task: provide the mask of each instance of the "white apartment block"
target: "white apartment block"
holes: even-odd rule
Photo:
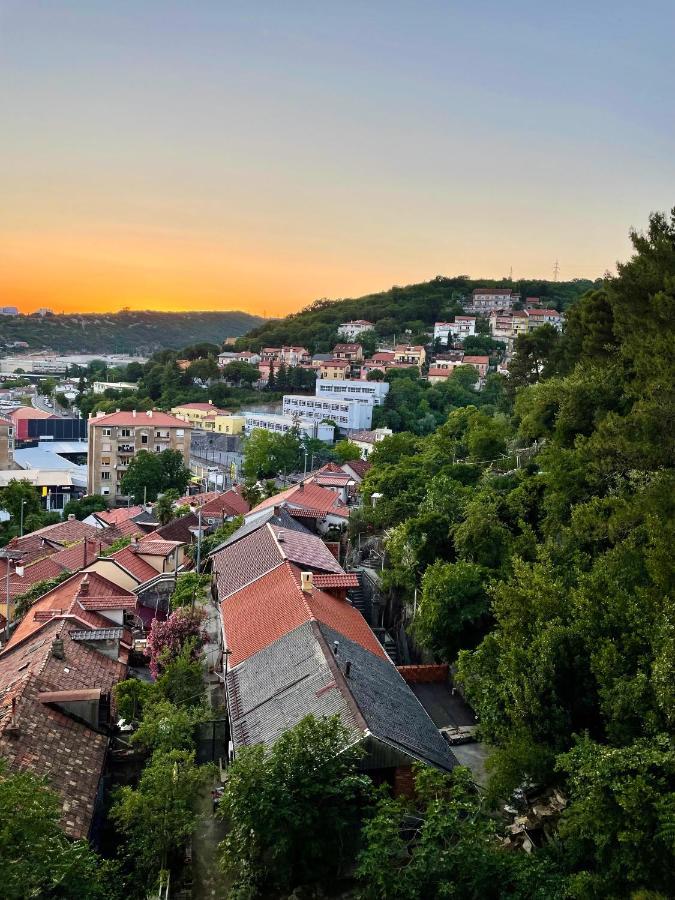
[[[355,320],[349,322],[343,323],[338,326],[337,332],[339,336],[345,338],[350,341],[352,341],[359,335],[363,333],[374,329],[374,324],[366,320]]]
[[[257,429],[262,429],[277,434],[284,434],[296,428],[302,437],[318,439],[326,443],[334,443],[334,426],[316,421],[312,418],[295,415],[245,411],[243,415],[245,419],[244,430],[247,436]]]
[[[337,398],[341,399],[362,398],[368,399],[376,406],[382,405],[390,387],[387,382],[368,381],[363,379],[318,379],[315,388],[315,393],[317,397]]]
[[[450,336],[454,339],[462,340],[467,336],[471,336],[475,335],[476,318],[473,316],[456,316],[454,322],[436,322],[434,326],[434,340],[440,339],[443,344],[447,344]]]
[[[341,430],[357,430],[370,429],[372,422],[373,402],[371,398],[329,399],[323,396],[285,395],[283,399],[283,411],[284,415],[311,419],[319,422],[324,419],[329,419],[335,422]]]
[[[519,295],[513,293],[510,289],[488,288],[484,289],[474,289],[469,304],[464,307],[476,313],[487,314],[496,309],[507,310],[512,308],[514,302],[519,299]]]

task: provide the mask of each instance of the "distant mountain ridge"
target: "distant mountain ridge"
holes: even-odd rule
[[[301,345],[313,352],[329,350],[335,340],[337,324],[358,319],[387,323],[389,330],[383,326],[381,333],[395,332],[405,338],[406,329],[414,334],[433,325],[437,321],[461,311],[459,304],[477,288],[501,287],[510,289],[523,297],[540,297],[544,305],[564,310],[590,289],[599,285],[602,280],[576,279],[568,281],[471,279],[465,276],[448,277],[438,276],[430,281],[403,286],[395,286],[388,290],[358,298],[334,300],[320,299],[304,309],[280,319],[269,320],[237,341],[237,346],[243,349],[257,350],[264,346]]]
[[[77,314],[40,317],[34,316],[0,316],[0,348],[17,341],[25,341],[32,350],[49,349],[58,352],[111,353],[137,353],[147,355],[159,349],[178,348],[204,341],[220,343],[228,337],[237,337],[265,322],[263,318],[239,311],[209,312],[167,312],[123,310],[112,314]]]

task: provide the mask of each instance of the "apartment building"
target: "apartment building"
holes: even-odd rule
[[[348,341],[353,341],[359,335],[374,329],[374,324],[366,320],[353,320],[339,325],[337,331],[338,335]]]
[[[321,362],[318,371],[318,380],[344,380],[348,379],[351,369],[351,364],[349,360],[345,359],[330,359]]]
[[[223,368],[230,363],[236,361],[245,362],[256,366],[261,360],[261,356],[258,354],[251,351],[224,351],[218,355],[218,367]]]
[[[363,360],[363,349],[361,345],[357,343],[340,343],[335,345],[332,352],[334,358],[339,359],[348,360],[351,362],[355,362]]]
[[[158,452],[168,449],[177,450],[182,453],[185,463],[189,466],[191,424],[172,415],[154,410],[144,412],[135,410],[128,412],[119,411],[109,414],[99,414],[88,419],[88,472],[87,493],[109,496],[113,499],[121,494],[121,481],[131,461],[139,451]]]
[[[465,308],[477,313],[488,314],[493,310],[498,309],[507,310],[512,308],[514,302],[519,299],[519,295],[513,293],[511,289],[489,288],[479,288],[473,290],[470,302]]]
[[[284,346],[280,348],[276,347],[271,347],[263,348],[260,353],[261,362],[272,363],[276,366],[282,363],[287,367],[311,364],[311,355],[306,348],[297,346]]]
[[[530,308],[525,311],[528,321],[528,329],[530,330],[544,324],[552,324],[557,330],[562,330],[562,319],[561,315],[557,310],[548,308]]]
[[[354,398],[348,399],[340,398],[332,399],[322,396],[309,397],[305,395],[285,395],[283,399],[283,413],[287,416],[297,416],[319,422],[324,419],[329,419],[335,422],[341,430],[356,430],[369,429],[372,424],[373,398]]]
[[[302,417],[298,415],[244,411],[245,424],[244,431],[247,436],[257,429],[265,430],[277,434],[284,434],[296,428],[301,437],[314,438],[330,444],[334,442],[335,429],[333,425],[326,424],[309,417]]]
[[[400,364],[422,367],[426,359],[426,352],[424,346],[398,345],[394,351],[394,362]]]
[[[5,470],[9,470],[14,468],[14,429],[12,421],[6,418],[0,417],[0,471]]]
[[[527,332],[529,326],[527,313],[521,310],[505,311],[493,310],[490,314],[489,321],[489,325],[492,337],[496,340],[503,340],[509,342],[520,334]]]
[[[434,326],[434,340],[440,340],[444,345],[448,343],[449,338],[462,340],[467,336],[475,336],[476,316],[456,316],[454,322],[436,322]]]
[[[377,406],[382,404],[389,390],[389,386],[387,382],[368,381],[364,379],[337,379],[333,380],[317,380],[315,388],[316,397],[340,398],[338,399],[363,398],[370,399],[373,404]]]

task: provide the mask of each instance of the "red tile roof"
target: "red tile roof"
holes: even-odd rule
[[[353,573],[347,573],[343,574],[313,574],[313,582],[314,586],[320,588],[355,588],[359,586],[359,581],[357,575]]]
[[[558,317],[561,315],[557,310],[548,308],[534,308],[526,311],[526,315],[535,317],[540,316],[551,316]]]
[[[46,419],[55,418],[54,414],[45,412],[36,408],[21,406],[11,411],[9,415],[13,422],[21,420],[25,420]]]
[[[249,512],[250,506],[245,499],[233,490],[228,490],[227,492],[217,495],[202,505],[201,508],[203,516],[230,516],[243,515]]]
[[[132,552],[145,555],[166,557],[173,553],[179,547],[184,545],[181,541],[156,540],[151,533],[143,538],[139,543],[130,545]]]
[[[137,427],[169,427],[187,429],[191,427],[186,421],[169,414],[155,410],[150,411],[126,412],[122,411],[100,416],[89,417],[89,427],[110,426]]]
[[[263,501],[253,511],[257,511],[282,504],[292,507],[321,511],[323,515],[330,514],[348,518],[349,510],[340,500],[335,492],[310,482],[294,486]],[[288,510],[293,514],[292,509]]]
[[[221,611],[227,647],[231,650],[230,665],[234,666],[268,646],[303,623],[314,620],[325,624],[379,656],[387,656],[363,617],[348,601],[339,599],[317,588],[310,593],[303,592],[300,587],[300,569],[289,562],[285,562],[222,602]]]
[[[354,460],[350,460],[346,463],[344,465],[349,467],[358,477],[362,479],[372,467],[372,464],[366,460],[356,459]]]
[[[110,558],[116,561],[134,577],[139,583],[143,583],[155,577],[159,573],[152,565],[142,558],[128,546],[112,554]]]
[[[135,506],[99,511],[94,514],[97,518],[110,525],[118,525],[143,512],[144,507],[140,505]]]
[[[489,365],[489,356],[471,356],[465,355],[463,361],[464,364]]]

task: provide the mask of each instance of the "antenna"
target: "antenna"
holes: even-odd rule
[[[513,279],[513,270],[512,266],[510,266],[509,275],[509,281],[512,281]]]
[[[554,276],[553,280],[557,282],[559,273],[559,268],[560,270],[558,259],[556,258],[553,269],[553,276]]]

